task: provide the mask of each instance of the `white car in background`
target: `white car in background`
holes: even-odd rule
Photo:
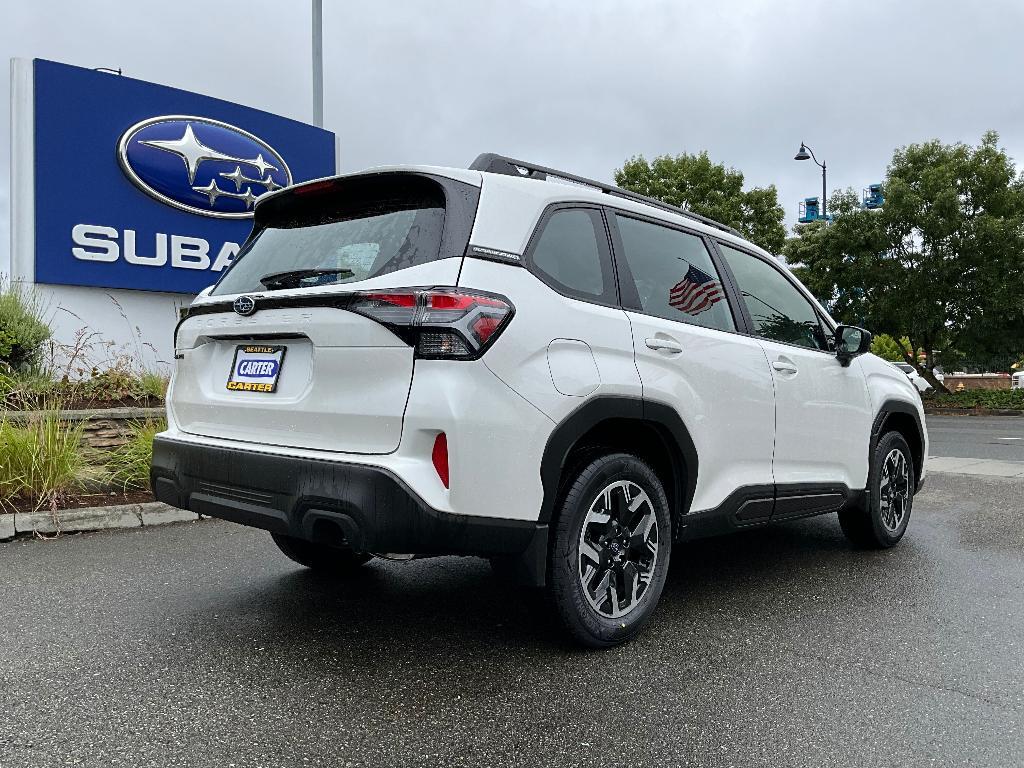
[[[922,393],[932,389],[932,385],[925,380],[912,365],[905,363],[893,363],[894,366],[904,372],[917,389]]]

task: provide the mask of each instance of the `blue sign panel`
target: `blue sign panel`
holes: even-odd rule
[[[164,86],[42,60],[34,60],[35,282],[43,283],[195,293],[215,282],[251,229],[253,205],[262,194],[295,183],[335,173],[334,134],[306,124],[228,102]]]

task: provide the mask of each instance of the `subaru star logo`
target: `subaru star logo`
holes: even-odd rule
[[[255,300],[252,297],[243,295],[235,299],[233,303],[233,310],[238,314],[244,316],[248,316],[254,313],[256,308]]]
[[[234,126],[208,118],[172,115],[149,118],[132,126],[122,134],[118,147],[119,160],[124,173],[139,188],[156,199],[180,209],[207,216],[238,219],[252,217],[255,202],[262,195],[292,183],[291,173],[282,156],[265,142],[254,135]]]

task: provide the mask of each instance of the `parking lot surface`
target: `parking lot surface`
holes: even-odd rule
[[[1024,515],[1020,480],[935,473],[917,499],[907,538],[892,552],[851,551],[832,516],[677,547],[664,597],[652,625],[633,644],[603,652],[574,650],[539,612],[534,596],[497,581],[482,560],[448,558],[402,563],[376,561],[349,583],[319,579],[286,561],[263,533],[218,521],[0,544],[0,766],[252,766],[435,765],[1018,766],[1024,761]]]
[[[1024,461],[1024,417],[985,417],[928,415],[927,420],[930,442],[930,456],[955,457],[1017,461]]]

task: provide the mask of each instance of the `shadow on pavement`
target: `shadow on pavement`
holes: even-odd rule
[[[301,568],[222,593],[208,594],[209,610],[220,616],[235,615],[248,632],[233,638],[249,645],[254,636],[262,643],[282,643],[315,654],[333,646],[369,665],[376,663],[382,648],[388,648],[388,664],[404,655],[417,656],[449,653],[452,646],[482,646],[521,654],[560,648],[569,653],[577,652],[564,639],[541,591],[519,588],[494,576],[485,560],[447,557],[401,563],[375,560],[347,577],[323,577]],[[834,516],[675,545],[669,577],[653,625],[701,621],[704,613],[726,606],[740,606],[744,611],[767,599],[784,584],[806,585],[834,577],[871,554],[853,552],[841,536]],[[280,556],[272,549],[266,556]]]

